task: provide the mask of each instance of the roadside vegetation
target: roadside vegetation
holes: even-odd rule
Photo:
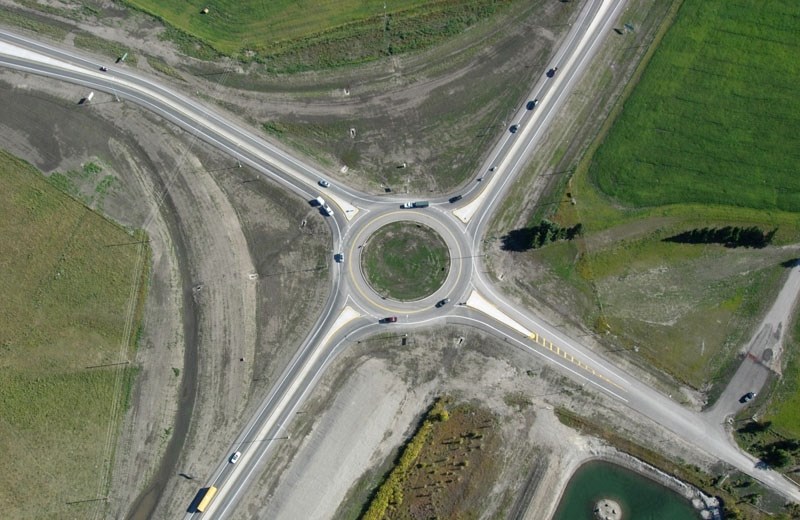
[[[496,433],[496,419],[489,411],[467,404],[456,404],[444,397],[437,400],[427,414],[418,430],[404,447],[395,465],[374,495],[365,513],[361,516],[362,520],[425,518],[455,518],[470,517],[481,510],[482,492],[490,488],[498,467],[493,460],[499,439]]]
[[[396,222],[383,227],[373,234],[364,246],[362,253],[362,267],[366,279],[377,293],[385,297],[406,301],[421,299],[435,292],[445,280],[449,271],[450,260],[446,244],[436,232],[426,226],[409,222]]]
[[[244,62],[253,61],[263,64],[269,72],[286,73],[335,67],[373,61],[382,57],[427,48],[491,16],[513,0],[473,0],[466,2],[451,0],[398,0],[386,5],[380,1],[363,2],[352,0],[316,3],[311,10],[306,4],[287,0],[269,2],[217,0],[206,2],[127,0],[125,4],[150,14],[168,26],[166,37],[176,42],[185,54],[203,59],[210,59],[220,55],[230,56]]]
[[[0,315],[0,387],[3,393],[0,402],[0,450],[6,469],[0,482],[0,506],[7,518],[88,517],[107,493],[107,479],[113,457],[113,443],[128,401],[136,370],[131,364],[146,283],[147,248],[142,233],[132,233],[116,225],[72,197],[60,192],[30,165],[4,152],[0,152],[0,233],[4,246],[0,251],[0,287],[4,301]],[[87,166],[90,175],[98,174],[98,165]]]

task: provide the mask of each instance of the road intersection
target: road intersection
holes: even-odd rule
[[[99,72],[100,63],[0,30],[0,66],[76,83],[135,103],[164,117],[309,201],[320,195],[335,206],[333,216],[327,217],[334,235],[330,261],[333,268],[331,295],[320,317],[262,404],[233,443],[230,452],[241,451],[241,459],[234,465],[224,458],[205,484],[219,488],[218,495],[203,515],[212,518],[231,518],[240,498],[273,451],[274,443],[289,436],[291,419],[333,359],[350,344],[391,326],[411,329],[449,322],[479,328],[553,365],[563,373],[611,397],[683,438],[686,442],[748,474],[791,500],[800,501],[800,490],[780,474],[757,466],[757,460],[740,450],[720,425],[719,414],[698,414],[687,409],[614,366],[609,361],[526,310],[518,308],[495,290],[482,271],[482,241],[491,215],[510,188],[591,60],[625,6],[624,0],[590,0],[586,5],[551,62],[559,69],[552,79],[543,74],[529,95],[540,102],[532,111],[523,105],[509,122],[520,126],[515,133],[507,130],[477,172],[469,188],[459,193],[464,198],[451,204],[446,196],[431,201],[431,206],[423,209],[401,209],[404,198],[365,195],[337,183],[321,189],[316,181],[327,176],[270,144],[248,130],[183,95],[121,68]],[[368,285],[361,270],[361,247],[372,233],[388,223],[399,221],[417,222],[433,229],[442,237],[450,250],[451,270],[440,289],[416,302],[402,302],[383,298]],[[378,320],[389,315],[398,315],[398,324],[381,325]],[[437,309],[434,304],[447,296],[455,303]],[[344,252],[344,263],[332,259],[335,252]]]

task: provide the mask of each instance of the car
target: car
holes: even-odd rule
[[[461,195],[458,195],[451,197],[449,200],[450,203],[454,203],[462,199],[464,197]]]
[[[745,394],[739,399],[740,403],[746,403],[750,401],[758,395],[754,392],[749,392]]]
[[[517,124],[513,124],[515,125],[511,125],[511,126],[509,129],[510,132],[512,133],[516,133],[519,128],[519,125]]]
[[[403,203],[401,207],[405,209],[413,208],[414,206],[414,202],[405,202],[407,203]]]
[[[538,99],[536,99],[529,101],[527,104],[527,110],[531,110],[536,107],[538,103]]]
[[[318,182],[318,183],[321,187],[326,188],[330,187],[330,183],[327,180],[321,179]]]
[[[99,70],[104,72],[108,71],[108,68],[105,66],[100,66]]]
[[[386,317],[379,320],[379,323],[393,323],[397,322],[397,317],[395,316],[389,316],[391,317]]]
[[[497,166],[494,166],[490,167],[489,171],[492,172],[496,170]]]
[[[235,464],[239,459],[241,455],[241,451],[237,451],[230,457],[229,461],[231,464]]]
[[[318,196],[312,201],[312,205],[321,206],[319,207],[324,207],[326,204],[325,200],[322,197]]]
[[[435,306],[438,308],[440,308],[449,303],[450,303],[451,299],[449,298],[445,298],[437,302]]]
[[[337,263],[343,263],[344,261],[344,254],[341,252],[334,254],[334,258]]]
[[[553,67],[547,71],[547,76],[548,78],[552,78],[555,74],[558,69],[557,67]]]
[[[331,207],[328,205],[326,204],[322,206],[322,208],[323,212],[328,216],[333,216],[333,211]]]

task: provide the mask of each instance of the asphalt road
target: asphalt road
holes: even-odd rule
[[[309,201],[320,195],[332,204],[334,216],[325,216],[333,231],[331,296],[318,320],[273,388],[204,485],[219,487],[219,493],[203,516],[218,518],[231,517],[240,498],[270,455],[274,444],[290,436],[292,418],[332,360],[346,345],[392,326],[403,331],[445,321],[477,327],[555,366],[565,374],[626,404],[632,411],[652,419],[697,448],[732,465],[789,498],[800,502],[800,490],[778,473],[756,467],[756,460],[738,449],[720,425],[731,408],[703,415],[690,411],[622,371],[602,357],[524,309],[518,309],[497,293],[483,274],[480,245],[490,217],[529,158],[576,83],[585,72],[602,40],[609,34],[624,5],[624,0],[589,0],[550,63],[558,69],[550,78],[545,70],[530,92],[529,99],[539,99],[538,105],[530,111],[523,104],[508,122],[519,126],[514,134],[506,128],[485,163],[477,168],[474,181],[457,203],[448,203],[450,195],[432,199],[430,207],[422,209],[400,209],[403,198],[370,196],[337,184],[323,189],[316,182],[325,176],[208,107],[117,65],[103,63],[0,30],[0,65],[83,85],[97,93],[87,109],[102,96],[133,102],[177,124],[208,144],[228,154]],[[451,270],[443,286],[436,293],[420,301],[408,303],[386,300],[372,291],[359,270],[361,245],[380,226],[399,220],[417,221],[433,228],[443,237],[451,251]],[[378,324],[379,318],[397,315],[398,324]],[[228,463],[228,455],[238,450],[243,453],[236,465]],[[437,309],[435,302],[449,296],[453,302]],[[333,261],[334,252],[345,252],[344,263]],[[100,65],[108,65],[108,72],[99,72]],[[194,497],[186,497],[187,508]],[[744,374],[740,380],[756,376]]]

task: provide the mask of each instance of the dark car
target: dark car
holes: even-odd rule
[[[536,107],[538,103],[538,99],[536,99],[529,101],[527,104],[527,110],[531,110]]]
[[[435,306],[438,308],[440,308],[447,304],[451,301],[450,298],[445,298],[437,302]]]
[[[554,77],[555,74],[558,69],[556,68],[558,67],[553,67],[547,71],[547,77],[550,78]]]
[[[451,197],[449,200],[450,203],[454,203],[462,199],[464,197],[461,195],[458,195]]]
[[[379,320],[379,323],[393,323],[397,322],[397,318],[396,316],[392,316],[390,317],[386,317]]]
[[[101,66],[99,69],[99,70],[104,72],[109,70],[108,69],[108,68],[104,66]]]
[[[739,399],[740,403],[746,403],[750,401],[758,395],[754,392],[749,392],[745,394]]]
[[[516,133],[519,127],[519,125],[517,124],[515,124],[511,126],[509,130],[512,133]]]

